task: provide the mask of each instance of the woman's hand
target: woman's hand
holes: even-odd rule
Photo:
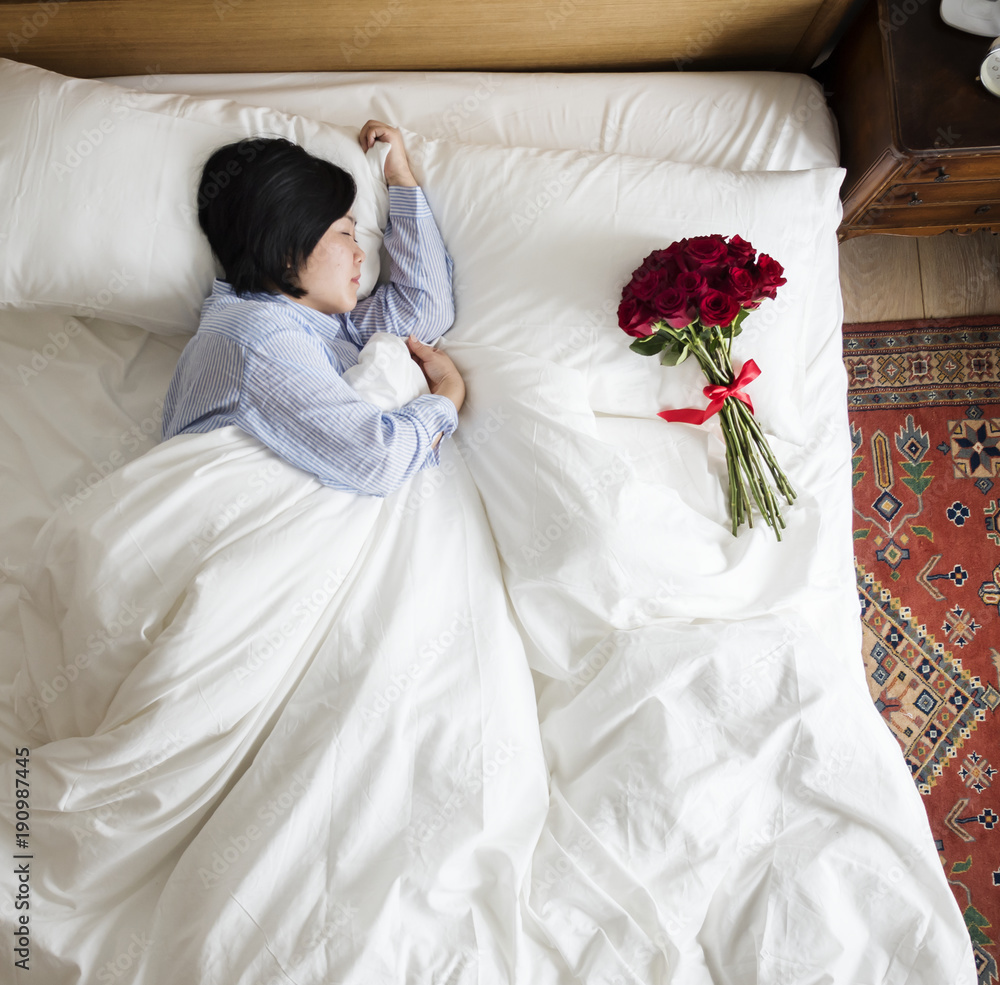
[[[455,364],[447,354],[420,341],[411,335],[407,340],[407,344],[413,358],[421,369],[427,381],[431,393],[448,397],[455,405],[457,412],[461,409],[465,396],[465,384]]]
[[[366,153],[378,140],[390,144],[390,150],[385,162],[384,171],[387,184],[412,187],[418,184],[411,173],[402,136],[397,129],[379,121],[369,120],[361,129],[359,140],[362,148]]]

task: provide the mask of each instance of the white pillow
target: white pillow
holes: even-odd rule
[[[212,150],[246,136],[282,136],[347,169],[357,181],[357,237],[366,252],[360,295],[368,295],[377,282],[382,231],[388,212],[388,196],[381,168],[382,148],[365,155],[358,142],[358,131],[224,100],[155,94],[74,78],[0,58],[0,295],[0,307],[54,307],[79,316],[99,316],[162,334],[194,332],[214,277],[221,274],[197,222],[196,196],[202,168]]]
[[[840,215],[839,188],[844,172],[837,168],[792,172],[741,172],[620,155],[471,145],[430,140],[404,130],[408,154],[455,263],[456,322],[444,341],[484,344],[554,362],[584,374],[591,410],[601,414],[647,417],[666,407],[705,407],[704,380],[693,358],[677,368],[662,367],[657,359],[629,351],[630,338],[617,327],[617,310],[623,286],[647,254],[680,238],[706,234],[739,235],[784,265],[788,283],[747,318],[733,353],[737,371],[744,360],[754,358],[763,373],[748,389],[763,426],[790,440],[802,440],[805,367],[812,355],[811,332],[820,344],[839,327],[839,284],[829,259]],[[461,346],[451,353],[461,365]]]

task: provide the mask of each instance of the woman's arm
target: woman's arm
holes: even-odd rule
[[[425,197],[413,178],[399,130],[370,120],[361,131],[360,144],[366,151],[377,141],[389,142],[390,150],[385,163],[385,173],[389,189],[389,220],[385,231],[384,244],[390,259],[390,283],[382,285],[368,298],[360,302],[345,318],[347,331],[357,345],[363,345],[375,332],[388,332],[405,337],[412,335],[425,342],[434,341],[450,327],[454,319],[452,284],[453,265]]]
[[[378,496],[390,494],[419,469],[438,462],[438,436],[451,434],[457,425],[456,403],[446,394],[421,396],[392,412],[385,412],[363,399],[343,381],[329,361],[322,340],[299,331],[275,332],[247,353],[238,410],[232,422],[254,436],[283,459],[316,476],[323,484],[345,491]]]

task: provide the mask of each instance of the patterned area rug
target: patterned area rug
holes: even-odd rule
[[[901,747],[925,804],[942,861],[972,938],[981,985],[1000,982],[1000,690],[1000,322],[1000,315],[976,318],[844,325],[844,360],[849,376],[850,414],[854,452],[855,558],[863,618],[864,656],[872,698]]]

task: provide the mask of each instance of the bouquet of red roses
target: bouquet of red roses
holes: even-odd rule
[[[733,535],[744,520],[752,527],[751,499],[780,540],[780,527],[784,527],[774,488],[791,504],[796,495],[774,457],[753,414],[753,406],[744,388],[761,373],[753,360],[748,360],[737,377],[732,370],[731,353],[733,339],[741,333],[743,319],[765,299],[775,299],[777,288],[786,283],[781,264],[765,254],[758,255],[752,245],[736,235],[727,240],[719,234],[683,239],[647,256],[624,289],[618,312],[620,328],[636,339],[629,348],[643,355],[659,354],[662,365],[678,365],[690,355],[695,357],[710,384],[703,389],[710,402],[706,410],[664,410],[658,415],[666,420],[700,424],[718,412],[725,441]]]

